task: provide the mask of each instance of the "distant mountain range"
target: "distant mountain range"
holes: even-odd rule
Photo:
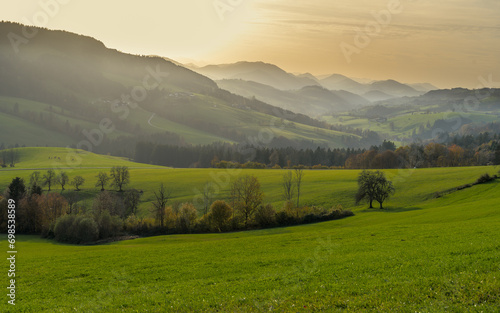
[[[261,62],[240,62],[232,64],[213,65],[197,68],[191,66],[191,69],[216,81],[220,87],[234,93],[247,97],[255,97],[270,104],[314,116],[319,116],[323,114],[354,109],[380,101],[393,98],[418,96],[439,88],[427,83],[409,85],[391,80],[362,83],[340,74],[335,74],[325,77],[319,78],[309,73],[295,75],[287,72],[275,65]]]
[[[433,123],[446,117],[445,112],[464,110],[463,126],[494,121],[498,118],[499,90],[484,91],[477,108],[464,104],[465,99],[477,96],[476,92],[466,89],[438,90],[430,84],[404,84],[395,80],[371,81],[350,78],[339,74],[317,77],[309,73],[290,74],[275,65],[258,62],[241,62],[223,65],[211,65],[200,68],[184,65],[164,57],[132,55],[108,48],[103,43],[92,38],[63,31],[54,31],[36,27],[37,35],[22,41],[24,24],[0,22],[0,147],[15,145],[38,146],[65,146],[89,149],[94,152],[114,154],[133,157],[135,144],[141,142],[178,145],[222,143],[237,143],[276,147],[316,148],[367,147],[380,144],[383,136],[389,134],[401,139],[416,138],[411,133],[426,134],[425,140],[432,137]],[[104,136],[103,125],[111,125],[112,130]],[[13,49],[12,38],[17,38],[18,49]]]

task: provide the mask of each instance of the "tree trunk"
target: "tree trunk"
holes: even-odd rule
[[[383,210],[383,206],[381,201],[380,204],[380,209]]]
[[[373,204],[371,203],[373,203],[373,199],[370,199],[370,207],[368,208],[373,208]]]

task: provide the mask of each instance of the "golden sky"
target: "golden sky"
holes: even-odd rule
[[[16,1],[0,0],[0,19],[44,26],[51,29],[62,29],[95,37],[105,43],[108,47],[131,53],[160,55],[184,62],[194,62],[199,64],[230,63],[240,61],[262,61],[275,64],[290,72],[299,73],[309,72],[317,75],[338,73],[354,77],[377,79],[395,79],[406,83],[429,82],[443,88],[460,86],[474,88],[480,84],[478,77],[492,75],[493,81],[500,81],[500,0],[224,0],[147,0],[143,1],[115,0],[30,0]]]

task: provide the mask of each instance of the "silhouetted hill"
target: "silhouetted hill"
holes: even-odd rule
[[[204,67],[193,69],[197,72],[215,80],[230,79],[239,79],[248,81],[252,81],[270,86],[282,90],[294,90],[311,85],[319,85],[317,81],[309,77],[298,77],[290,73],[288,73],[275,65],[261,62],[239,62],[234,64],[210,65]]]
[[[367,86],[357,82],[343,75],[338,74],[334,74],[330,76],[319,81],[326,88],[332,90],[345,90],[353,93],[360,94],[364,93],[367,89]]]
[[[394,80],[387,80],[383,81],[378,81],[370,84],[370,91],[380,91],[387,94],[399,97],[408,96],[418,96],[424,93],[418,91],[407,85],[401,83]]]

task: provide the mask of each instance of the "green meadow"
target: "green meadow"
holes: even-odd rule
[[[299,226],[219,234],[171,235],[137,239],[95,246],[79,246],[62,244],[32,236],[22,235],[17,238],[16,283],[16,307],[8,305],[6,293],[0,307],[1,312],[316,312],[497,312],[500,305],[500,180],[435,197],[435,193],[473,182],[483,173],[497,174],[499,167],[468,167],[385,171],[396,187],[396,194],[385,204],[386,210],[368,209],[366,205],[354,206],[358,170],[331,170],[305,171],[301,203],[329,207],[340,203],[357,215],[340,220]],[[265,194],[265,201],[271,203],[278,209],[284,204],[281,198],[281,180],[284,170],[252,170],[174,169],[135,164],[123,159],[87,154],[80,166],[67,170],[70,176],[81,175],[88,179],[81,192],[89,197],[99,192],[93,185],[96,172],[119,164],[131,167],[131,187],[144,190],[142,213],[146,216],[153,191],[161,182],[172,188],[173,202],[192,201],[205,182],[212,181],[220,188],[219,198],[228,197],[229,182],[238,175],[250,174],[258,177]],[[25,154],[14,170],[0,169],[0,188],[4,189],[14,176],[28,177],[31,171],[22,168],[50,168],[54,150],[39,148]],[[1,266],[5,276],[3,280],[6,288],[8,263],[5,259]],[[8,251],[6,239],[4,235],[0,244]],[[57,157],[63,158],[64,148]]]

